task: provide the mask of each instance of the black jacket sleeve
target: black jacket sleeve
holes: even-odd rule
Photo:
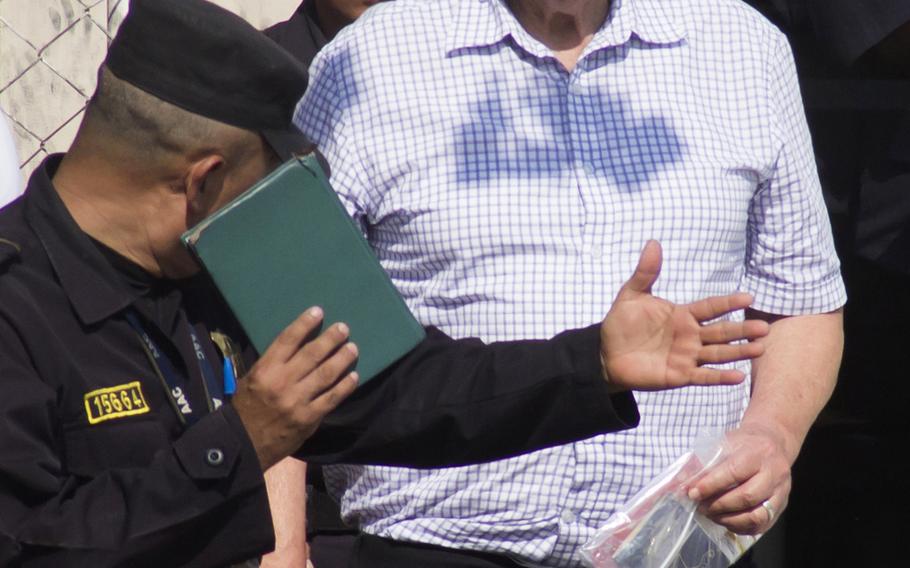
[[[599,326],[565,332],[547,341],[521,341],[484,344],[476,339],[453,340],[435,328],[428,328],[427,337],[416,349],[362,387],[325,420],[317,433],[301,447],[298,457],[319,463],[364,463],[418,467],[454,466],[500,459],[601,434],[633,427],[638,423],[638,414],[632,393],[610,394],[601,374]]]
[[[200,420],[171,444],[164,443],[150,464],[115,468],[96,473],[81,470],[78,461],[87,462],[92,452],[103,451],[94,439],[75,439],[61,423],[56,411],[58,392],[38,377],[16,335],[0,320],[0,378],[3,395],[0,399],[0,424],[3,444],[0,448],[0,565],[7,567],[212,566],[224,566],[237,559],[255,557],[271,547],[273,540],[266,490],[257,457],[237,414],[228,406]],[[214,448],[224,457],[217,464],[207,457]]]
[[[17,334],[0,317],[0,374],[4,395],[0,400],[0,418],[4,443],[0,450],[0,558],[3,566],[34,568],[48,566],[167,566],[218,567],[268,551],[273,539],[266,492],[256,454],[235,411],[228,405],[191,426],[171,443],[164,442],[150,463],[91,470],[80,467],[80,447],[88,451],[104,446],[99,439],[76,440],[57,415],[59,391],[42,380]],[[610,395],[600,375],[598,329],[567,332],[549,341],[484,344],[476,340],[454,341],[436,330],[412,353],[365,386],[331,416],[301,454],[308,459],[427,466],[453,465],[499,458],[635,425],[638,415],[631,394]],[[213,448],[223,452],[223,460],[214,465],[207,457]]]

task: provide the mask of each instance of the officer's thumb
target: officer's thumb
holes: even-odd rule
[[[636,268],[632,276],[623,286],[618,296],[617,300],[630,299],[641,294],[651,294],[652,288],[660,273],[662,262],[662,249],[660,243],[655,240],[649,240],[642,251]]]

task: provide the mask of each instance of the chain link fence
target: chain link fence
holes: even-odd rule
[[[104,59],[108,45],[128,10],[128,0],[0,0],[0,109],[8,118],[12,128],[24,180],[48,153],[65,151],[73,140],[86,104],[95,89],[97,68]],[[259,28],[289,17],[299,0],[214,0],[219,4],[238,13]]]

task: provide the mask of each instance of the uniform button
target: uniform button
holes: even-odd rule
[[[567,524],[572,524],[576,522],[577,518],[574,512],[569,509],[562,510],[561,517],[562,521]]]
[[[224,454],[222,450],[217,448],[213,448],[206,451],[205,459],[207,464],[214,467],[220,466],[224,461]]]

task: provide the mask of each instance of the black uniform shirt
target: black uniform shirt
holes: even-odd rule
[[[50,184],[49,173],[57,166],[58,156],[39,169],[30,183],[27,196],[5,210],[0,225],[6,247],[0,254],[0,465],[0,531],[8,534],[33,565],[188,565],[198,558],[213,567],[257,555],[271,546],[272,532],[263,480],[256,454],[235,411],[229,406],[202,418],[195,426],[185,431],[134,331],[122,314],[140,298],[72,220]],[[171,351],[177,372],[196,384],[202,380],[185,325],[161,329],[148,317],[146,325],[161,347]],[[187,315],[178,309],[173,318],[186,322]],[[209,341],[205,343],[210,358],[218,359]],[[200,335],[206,329],[196,322]]]
[[[153,280],[112,251],[105,251],[80,230],[57,195],[50,180],[61,156],[51,156],[33,175],[25,195],[0,212],[0,566],[221,566],[256,556],[272,547],[273,537],[265,488],[255,450],[230,403],[209,414],[204,407],[203,380],[189,333],[192,324],[208,360],[220,361],[207,332],[218,327],[243,341],[230,315],[218,307],[217,296],[196,279],[174,285]],[[503,457],[635,425],[638,417],[631,394],[609,396],[599,372],[597,327],[562,334],[547,342],[514,342],[483,346],[478,340],[451,340],[432,328],[419,348],[357,392],[327,419],[302,450],[305,459],[421,466],[453,465]],[[125,314],[135,309],[144,328],[174,362],[175,373],[184,377],[201,418],[186,428]]]

